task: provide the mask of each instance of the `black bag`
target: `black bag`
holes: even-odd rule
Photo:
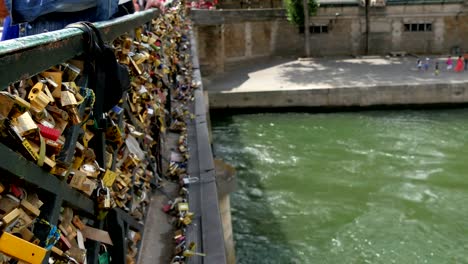
[[[85,55],[87,56],[88,68],[88,86],[95,91],[96,99],[94,108],[94,112],[97,117],[102,117],[102,113],[109,111],[114,106],[119,102],[123,95],[130,87],[129,69],[125,65],[119,64],[115,56],[113,48],[105,44],[98,29],[91,23],[86,22],[79,22],[67,26],[81,29],[86,33],[84,37],[87,44],[85,47]]]

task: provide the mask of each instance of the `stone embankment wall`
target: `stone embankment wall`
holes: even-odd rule
[[[328,108],[336,108],[386,106],[410,105],[465,104],[468,102],[468,84],[463,83],[447,83],[415,85],[395,85],[393,86],[385,85],[369,87],[350,87],[276,91],[246,92],[210,93],[210,108],[213,109],[248,109],[294,107],[317,108],[325,109]]]
[[[282,8],[283,6],[283,1],[281,0],[220,0],[219,3],[218,8],[221,9],[230,9],[249,8]]]
[[[408,53],[425,54],[447,54],[468,51],[468,8],[462,3],[444,4],[404,5],[391,5],[383,7],[372,7],[369,11],[369,31],[366,35],[366,28],[365,9],[360,6],[339,6],[327,5],[320,7],[316,16],[311,19],[311,26],[320,27],[326,26],[328,32],[311,34],[311,48],[313,56],[364,55],[368,44],[369,55],[385,54],[395,51],[404,51]],[[205,76],[222,72],[227,68],[240,62],[249,61],[263,57],[276,56],[303,56],[303,43],[304,34],[300,33],[298,28],[290,24],[286,19],[284,9],[253,9],[251,10],[192,10],[192,16],[199,45],[199,53],[202,71]],[[412,24],[431,25],[422,30],[409,30],[405,27]]]

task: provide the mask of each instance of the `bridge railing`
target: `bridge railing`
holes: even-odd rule
[[[21,80],[26,80],[53,67],[83,54],[85,48],[83,40],[84,34],[80,29],[72,28],[64,29],[0,42],[0,90],[5,90],[11,85]],[[46,193],[49,198],[41,209],[42,214],[51,225],[58,225],[61,207],[65,204],[77,210],[85,216],[91,217],[96,216],[99,212],[94,202],[89,197],[70,187],[67,182],[52,175],[24,158],[13,150],[0,142],[0,171],[4,176],[41,190]],[[203,197],[189,201],[191,208],[201,208],[203,203],[210,202],[207,206],[211,211],[196,211],[198,226],[193,228],[189,235],[197,244],[197,251],[211,252],[206,261],[200,257],[193,257],[193,263],[210,263],[210,258],[217,261],[211,263],[225,263],[223,238],[217,201],[209,201],[216,198],[216,182],[207,182],[202,188],[210,188],[210,191],[203,191],[197,186],[189,187]],[[101,33],[105,42],[111,42],[122,35],[134,32],[134,29],[151,22],[154,18],[160,16],[160,10],[152,9],[121,17],[108,21],[94,23]],[[124,240],[129,227],[143,233],[143,225],[122,210],[116,210],[116,217],[125,223],[119,231],[119,236]],[[125,255],[126,246],[124,241],[113,241],[116,248],[112,263],[126,263]],[[98,263],[99,244],[95,243],[88,251],[88,263]],[[197,169],[192,176],[202,178],[200,174],[205,172]],[[209,153],[196,151],[194,154],[212,155],[209,148]],[[48,263],[49,252],[42,263]],[[197,93],[195,103],[202,99]],[[197,161],[203,160],[203,157],[196,157]],[[103,98],[96,98],[98,104]],[[220,228],[214,232],[212,227]],[[198,60],[194,66],[198,69]],[[102,221],[97,227],[103,227]],[[195,72],[199,75],[199,71],[195,68]],[[199,123],[198,128],[204,125]],[[199,148],[200,144],[194,144]],[[212,156],[208,158],[212,161]],[[115,237],[115,233],[110,235]]]

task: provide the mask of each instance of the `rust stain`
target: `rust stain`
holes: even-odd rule
[[[61,47],[69,43],[70,41],[69,39],[65,39],[65,40],[58,41],[50,43],[47,45],[47,49],[56,49]]]

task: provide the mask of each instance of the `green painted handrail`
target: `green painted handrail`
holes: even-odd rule
[[[8,85],[21,79],[30,77],[43,71],[53,66],[66,61],[82,53],[84,48],[82,40],[83,33],[80,29],[72,28],[65,29],[24,37],[0,42],[0,90],[6,89]],[[149,22],[160,14],[159,10],[154,9],[144,11],[131,14],[108,21],[94,23],[101,32],[105,41],[110,41],[127,32],[131,32],[135,28]]]

